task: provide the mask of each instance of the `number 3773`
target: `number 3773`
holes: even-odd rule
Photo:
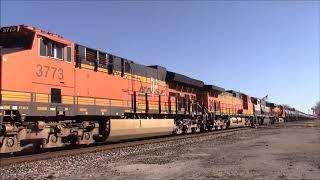
[[[42,77],[56,79],[63,80],[64,77],[63,70],[62,68],[52,67],[54,66],[50,66],[38,64],[36,66],[36,74],[38,77]]]

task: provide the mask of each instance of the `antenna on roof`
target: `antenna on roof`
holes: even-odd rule
[[[264,100],[268,99],[268,94],[261,99]]]

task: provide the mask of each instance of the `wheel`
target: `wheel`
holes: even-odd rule
[[[264,121],[264,119],[260,119],[258,120],[259,124],[259,125],[263,125]]]
[[[226,124],[226,128],[227,130],[230,126],[230,121],[227,121]]]
[[[200,132],[205,132],[206,131],[205,124],[201,124],[200,127]]]
[[[187,126],[183,126],[182,129],[182,134],[187,134],[188,130]]]
[[[270,122],[271,120],[271,124],[274,124],[275,123],[275,119],[273,118],[271,118]]]

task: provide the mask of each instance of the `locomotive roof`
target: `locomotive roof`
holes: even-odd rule
[[[242,93],[237,91],[231,90],[226,90],[226,92],[240,94],[244,94]]]
[[[50,31],[45,31],[39,28],[33,26],[27,25],[15,25],[11,26],[6,26],[2,27],[1,25],[1,29],[6,28],[14,28],[15,32],[17,32],[21,29],[27,29],[33,31],[39,32],[49,35],[60,38],[64,38],[63,37],[57,34],[49,32]],[[7,32],[1,31],[0,32],[1,33],[5,33]]]
[[[231,93],[235,93],[240,95],[243,96],[248,96],[248,95],[239,91],[231,90],[227,90],[227,92]]]
[[[167,71],[166,80],[171,82],[180,83],[187,85],[193,86],[195,87],[202,88],[204,85],[203,81],[197,80],[186,76],[181,74],[169,71]]]
[[[215,90],[216,91],[223,92],[226,90],[224,88],[213,85],[204,85],[204,89],[207,90]]]

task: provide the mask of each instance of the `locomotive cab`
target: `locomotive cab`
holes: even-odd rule
[[[0,34],[1,58],[1,104],[2,109],[17,111],[21,116],[42,116],[43,114],[56,115],[58,104],[62,103],[63,99],[63,95],[74,96],[74,65],[72,55],[72,50],[73,44],[57,35],[42,31],[32,27],[21,25],[20,26],[2,27]],[[34,103],[35,107],[28,106],[31,102]],[[62,114],[67,113],[63,110]]]
[[[0,30],[0,41],[1,55],[13,53],[20,51],[27,50],[32,48],[32,43],[34,36],[35,33],[27,29],[21,28],[21,26],[12,26],[10,27],[2,27]]]
[[[74,65],[72,55],[72,51],[73,43],[70,42],[57,35],[28,26],[20,25],[19,26],[3,27],[0,30],[1,61],[0,72],[0,106],[1,114],[0,125],[1,129],[0,134],[0,153],[18,151],[20,151],[23,145],[30,143],[27,141],[36,141],[40,142],[47,137],[48,128],[44,130],[44,125],[46,121],[51,121],[58,116],[65,116],[73,112],[74,98]],[[27,127],[31,127],[33,133],[27,133],[24,129]],[[46,144],[48,148],[51,144]]]
[[[0,67],[0,104],[1,116],[0,129],[3,129],[1,124],[3,120],[10,116],[10,119],[16,120],[20,116],[18,110],[18,101],[22,100],[26,100],[24,95],[15,92],[20,90],[17,85],[16,80],[22,81],[19,83],[25,85],[26,79],[23,72],[24,72],[27,63],[25,63],[28,59],[22,57],[29,54],[32,50],[35,32],[22,26],[11,26],[9,27],[0,27],[0,56],[1,60]]]

